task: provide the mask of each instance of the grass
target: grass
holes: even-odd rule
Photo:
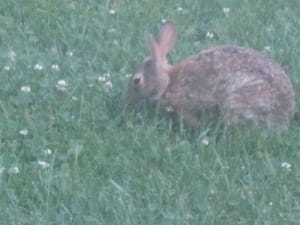
[[[102,0],[29,0],[25,1],[1,1],[0,6],[0,199],[0,223],[5,225],[46,224],[87,224],[91,225],[125,224],[177,225],[192,224],[241,224],[282,224],[295,225],[300,223],[300,121],[296,116],[287,132],[266,136],[254,129],[218,134],[212,130],[208,134],[205,128],[194,134],[182,127],[174,128],[172,121],[165,113],[149,107],[136,111],[125,109],[122,98],[132,66],[146,55],[145,36],[156,31],[163,18],[176,21],[179,36],[176,48],[170,55],[170,60],[174,62],[209,46],[224,43],[234,43],[263,51],[286,68],[295,88],[298,110],[300,91],[300,32],[300,6],[298,0],[286,0],[196,1],[188,0],[178,1]],[[223,11],[227,6],[230,10],[227,16]],[[207,32],[213,33],[213,38],[207,38]]]

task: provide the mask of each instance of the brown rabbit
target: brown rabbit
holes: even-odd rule
[[[217,46],[201,52],[198,54],[184,59],[176,65],[169,65],[167,59],[167,53],[175,46],[176,33],[174,24],[171,22],[166,22],[161,26],[156,39],[149,38],[148,43],[150,54],[131,76],[127,93],[127,100],[129,104],[135,104],[147,99],[159,101],[164,105],[172,107],[176,113],[189,125],[193,127],[200,125],[204,116],[217,112],[222,119],[225,125],[230,125],[236,122],[241,118],[252,121],[259,126],[269,129],[279,128],[286,128],[295,110],[295,104],[293,87],[283,69],[277,64],[254,50],[242,47],[231,45],[225,45]]]

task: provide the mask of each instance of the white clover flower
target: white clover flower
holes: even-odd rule
[[[19,131],[20,134],[24,136],[28,135],[28,130],[27,129],[23,129]]]
[[[107,92],[111,90],[113,87],[112,82],[110,81],[106,81],[108,82],[105,82],[103,86],[105,91]]]
[[[110,9],[109,12],[109,14],[114,15],[116,14],[116,11],[114,9]]]
[[[108,31],[108,33],[115,33],[116,31],[116,29],[114,28],[110,28]]]
[[[12,50],[8,53],[8,57],[11,61],[15,61],[16,53]]]
[[[78,99],[76,96],[72,96],[71,100],[75,102],[79,100]]]
[[[131,74],[126,74],[125,77],[127,78],[129,78],[133,75]]]
[[[43,69],[43,66],[39,64],[35,64],[34,69],[34,70],[38,70],[39,71]]]
[[[9,168],[8,171],[9,174],[18,174],[20,170],[19,169],[18,167],[11,167],[13,168]]]
[[[176,10],[178,10],[176,11],[180,13],[183,12],[183,8],[178,6]]]
[[[68,51],[66,54],[67,56],[72,57],[73,56],[73,52],[72,51]]]
[[[39,160],[37,163],[39,167],[40,166],[43,170],[44,169],[50,166],[51,165],[47,162]]]
[[[104,82],[109,78],[111,77],[111,73],[110,72],[106,72],[108,73],[105,73],[101,76],[98,77],[98,81],[100,82]]]
[[[167,20],[166,19],[162,19],[161,21],[163,24],[167,22]]]
[[[7,169],[5,167],[0,167],[0,174],[1,174]]]
[[[211,32],[207,32],[206,35],[207,38],[212,39],[214,36],[215,35]]]
[[[118,46],[119,46],[119,42],[117,40],[113,40],[113,45]]]
[[[7,65],[6,67],[5,65],[3,69],[6,71],[10,71],[10,66]]]
[[[50,149],[45,149],[44,152],[45,155],[51,155],[52,154],[52,150]]]
[[[202,139],[201,143],[206,146],[210,145],[209,144],[209,142],[208,138],[203,138],[205,139]]]
[[[106,77],[104,76],[99,76],[98,79],[98,81],[103,82],[107,81],[106,80]]]
[[[170,112],[174,112],[174,108],[172,106],[168,106],[164,109],[166,109],[166,111],[172,113]]]
[[[21,89],[22,92],[25,93],[30,93],[31,91],[31,87],[29,86],[22,86]]]
[[[57,71],[59,71],[59,65],[55,64],[54,64],[51,66],[52,70]]]
[[[286,171],[291,171],[292,169],[292,165],[291,164],[287,162],[283,162],[281,165],[282,168],[288,170]]]
[[[226,8],[226,7],[222,9],[225,14],[228,15],[230,11],[230,8]]]
[[[270,52],[271,51],[271,47],[269,46],[265,46],[264,49],[265,52]]]
[[[210,189],[210,194],[214,195],[214,193],[215,195],[217,191],[213,188]]]
[[[65,91],[68,85],[68,83],[64,80],[59,80],[56,85],[56,88],[61,91]]]
[[[67,82],[64,80],[59,80],[57,83],[57,85],[62,86],[67,86]]]

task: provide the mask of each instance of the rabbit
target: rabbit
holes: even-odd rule
[[[156,37],[148,37],[147,42],[150,54],[135,70],[129,80],[126,98],[128,105],[135,105],[148,99],[172,108],[179,117],[190,127],[199,127],[206,116],[217,112],[217,118],[226,126],[230,126],[242,120],[251,121],[258,126],[270,130],[287,128],[295,110],[295,100],[293,87],[285,72],[279,65],[257,51],[247,48],[234,45],[221,45],[212,47],[197,54],[186,58],[174,65],[168,64],[167,55],[175,46],[176,36],[175,24],[171,21],[166,21],[160,28]]]

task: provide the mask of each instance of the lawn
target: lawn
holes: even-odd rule
[[[116,225],[175,225],[197,224],[204,225],[280,225],[300,225],[300,71],[300,2],[296,0],[199,0],[165,1],[151,0],[28,0],[24,1],[0,1],[0,221],[0,225],[72,225]],[[145,42],[147,35],[155,33],[162,21],[170,19],[176,21],[178,36],[176,49],[169,54],[170,61],[175,62],[208,47],[218,44],[235,44],[250,47],[266,54],[285,68],[294,86],[298,111],[288,130],[267,135],[255,128],[224,130],[219,131],[208,125],[196,131],[191,131],[176,121],[165,110],[152,105],[147,105],[135,110],[124,107],[124,94],[130,74],[135,64],[148,54]]]

